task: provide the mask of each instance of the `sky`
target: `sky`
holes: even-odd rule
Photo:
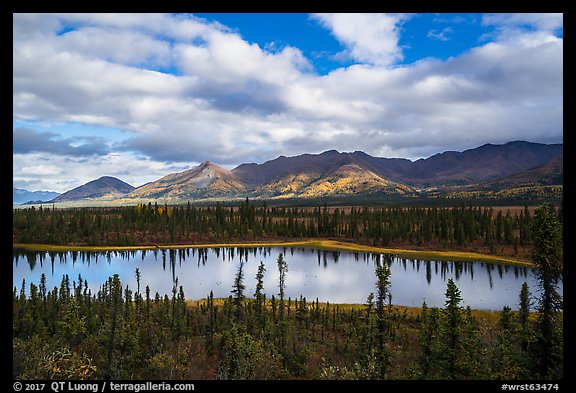
[[[462,151],[488,143],[499,144],[517,140],[545,143],[563,143],[563,14],[342,14],[25,14],[13,14],[13,184],[20,189],[64,192],[102,176],[114,176],[137,187],[171,173],[186,170],[208,160],[230,169],[240,164],[335,149],[341,152],[363,151],[374,156],[419,159],[449,150]]]

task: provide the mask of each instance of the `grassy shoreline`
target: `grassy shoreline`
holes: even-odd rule
[[[502,310],[478,309],[472,309],[472,316],[487,319],[496,322]],[[393,304],[394,308],[401,313],[405,313],[406,316],[410,318],[416,318],[422,313],[422,306],[410,306]],[[349,312],[354,309],[357,312],[365,312],[366,308],[366,304],[354,303],[330,303],[330,307],[338,307],[341,312]],[[199,298],[201,299],[190,300],[186,300],[186,305],[190,308],[199,307],[202,305],[206,306],[209,301],[205,298]],[[217,307],[223,307],[226,300],[226,298],[213,298],[213,304]],[[326,302],[319,303],[319,308],[324,311],[326,308]],[[271,307],[271,303],[268,298],[266,301],[266,307]],[[253,298],[246,298],[245,301],[252,302],[256,300]],[[536,313],[532,312],[529,317],[533,319]],[[517,309],[512,311],[516,313]],[[287,300],[284,301],[287,305]]]
[[[13,248],[17,248],[32,251],[52,251],[56,252],[77,251],[119,251],[165,249],[200,248],[233,247],[304,247],[332,251],[364,252],[393,254],[401,258],[449,261],[478,261],[528,267],[534,267],[532,262],[505,257],[473,252],[427,250],[415,250],[399,248],[390,248],[370,246],[352,243],[330,240],[304,240],[302,241],[272,242],[268,241],[248,243],[219,243],[163,245],[117,246],[90,246],[35,244],[13,243]]]

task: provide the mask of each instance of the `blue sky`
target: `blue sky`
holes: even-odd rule
[[[240,16],[234,13],[201,13],[195,15],[211,21],[216,21],[224,24],[240,34],[247,41],[266,47],[273,43],[277,49],[288,45],[299,48],[314,65],[317,73],[323,75],[335,69],[354,64],[353,58],[333,58],[336,54],[346,49],[342,43],[315,19],[309,15],[300,13],[282,14],[244,14]],[[481,25],[482,14],[473,13],[464,14],[460,13],[448,14],[423,13],[414,14],[403,23],[401,29],[406,33],[401,35],[399,44],[403,49],[404,58],[396,65],[407,64],[426,58],[434,58],[444,60],[452,56],[457,56],[468,49],[477,45],[490,34],[494,33],[495,25]]]
[[[245,41],[256,43],[261,47],[273,51],[278,51],[287,46],[295,47],[301,50],[304,56],[314,64],[315,70],[319,75],[324,75],[333,70],[354,63],[349,59],[333,59],[334,55],[343,50],[344,46],[321,25],[307,14],[299,13],[284,13],[244,14],[240,15],[233,13],[201,13],[196,15],[211,21],[217,21],[224,24],[242,36]]]
[[[375,156],[416,159],[447,150],[460,151],[487,143],[504,143],[515,139],[554,144],[563,142],[563,27],[562,14],[393,14],[13,14],[13,178],[15,187],[62,192],[104,175],[115,176],[136,186],[209,159],[230,169],[244,162],[264,162],[280,155],[361,150]]]

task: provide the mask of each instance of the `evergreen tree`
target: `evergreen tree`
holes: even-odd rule
[[[510,307],[504,306],[500,314],[500,317],[498,322],[499,328],[496,348],[494,350],[493,360],[492,361],[493,377],[497,379],[503,379],[510,380],[518,378],[519,371],[516,363],[515,358],[517,352],[514,343],[514,339],[517,331],[512,312]]]
[[[265,296],[262,291],[265,283],[263,283],[265,271],[266,271],[264,263],[261,261],[257,271],[256,278],[257,282],[255,291],[254,295],[255,301],[255,310],[257,322],[258,327],[259,327],[258,331],[263,331],[265,327],[264,296]]]
[[[136,268],[135,270],[135,274],[137,282],[137,293],[140,293],[140,286],[141,274],[139,268]]]
[[[372,317],[374,305],[374,293],[371,291],[367,298],[366,305],[366,311],[364,333],[363,337],[366,357],[372,353],[373,346]]]
[[[244,274],[243,269],[244,265],[244,261],[241,259],[239,263],[237,272],[234,281],[232,292],[234,294],[235,314],[235,319],[236,323],[241,324],[244,322],[244,305],[243,307],[245,284],[244,286],[243,279]]]
[[[207,300],[207,304],[208,322],[206,328],[206,346],[209,354],[212,354],[213,349],[214,335],[216,331],[216,319],[214,301],[213,291],[211,290]]]
[[[529,318],[531,303],[531,295],[528,284],[525,281],[522,285],[520,294],[519,296],[520,300],[518,314],[518,321],[520,326],[520,330],[521,350],[527,354],[529,345],[533,336],[533,332],[530,323]]]
[[[110,330],[107,343],[106,379],[111,379],[114,377],[113,368],[113,354],[115,346],[119,314],[118,312],[122,301],[122,288],[118,274],[115,274],[112,279],[109,280],[110,285],[109,289],[110,293],[111,304],[109,313],[110,315]]]
[[[445,292],[446,299],[444,311],[446,345],[445,343],[446,353],[445,353],[447,377],[454,380],[458,375],[459,368],[457,362],[459,357],[461,328],[462,322],[462,307],[459,305],[462,300],[460,291],[452,279],[450,278],[448,281],[446,293]]]
[[[285,361],[286,331],[286,326],[284,312],[284,301],[285,279],[288,268],[286,261],[285,261],[282,253],[280,253],[277,259],[277,264],[279,272],[279,297],[280,295],[279,304],[279,325],[280,345],[281,351],[284,356]]]
[[[420,372],[421,378],[425,379],[429,377],[433,368],[436,363],[437,342],[440,329],[439,322],[439,317],[437,308],[428,309],[426,302],[423,302],[422,309],[420,316],[420,320],[419,339],[422,350],[419,360]]]
[[[384,379],[390,359],[390,355],[385,346],[386,338],[389,332],[390,326],[389,316],[385,305],[389,294],[390,278],[390,272],[386,264],[382,264],[377,266],[375,271],[377,278],[376,286],[377,290],[376,297],[376,317],[377,315],[376,331],[377,345],[376,356],[378,367],[378,375],[380,379]]]
[[[560,331],[559,315],[563,307],[562,297],[559,293],[557,287],[558,282],[562,277],[562,229],[555,210],[551,204],[545,204],[536,209],[532,226],[533,248],[532,259],[537,267],[537,276],[541,292],[538,305],[537,335],[535,345],[535,358],[537,371],[541,378],[557,378],[562,376],[562,335]]]

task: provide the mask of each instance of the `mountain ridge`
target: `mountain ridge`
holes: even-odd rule
[[[169,174],[155,181],[150,182],[133,190],[126,198],[146,198],[158,196],[179,197],[194,197],[202,194],[202,196],[219,195],[219,191],[232,192],[244,191],[246,189],[245,185],[236,180],[229,170],[209,161],[205,161],[197,167],[181,172]]]
[[[263,163],[246,163],[229,170],[209,161],[187,170],[166,175],[115,197],[118,201],[133,202],[160,199],[171,201],[250,197],[254,198],[306,198],[359,195],[368,195],[385,198],[394,196],[407,197],[419,195],[422,191],[459,188],[470,189],[495,189],[521,184],[549,185],[563,183],[563,144],[544,144],[521,141],[515,141],[500,145],[487,144],[460,152],[448,151],[414,161],[403,158],[374,157],[362,151],[344,152],[329,150],[319,154],[307,153],[291,157],[281,156]]]
[[[31,191],[24,189],[13,187],[13,204],[24,204],[28,202],[37,201],[47,201],[53,199],[61,194],[56,192],[50,191]]]
[[[109,176],[104,176],[68,191],[51,200],[50,202],[61,202],[77,200],[94,199],[114,199],[124,195],[134,190],[135,188],[129,184],[117,178]]]

